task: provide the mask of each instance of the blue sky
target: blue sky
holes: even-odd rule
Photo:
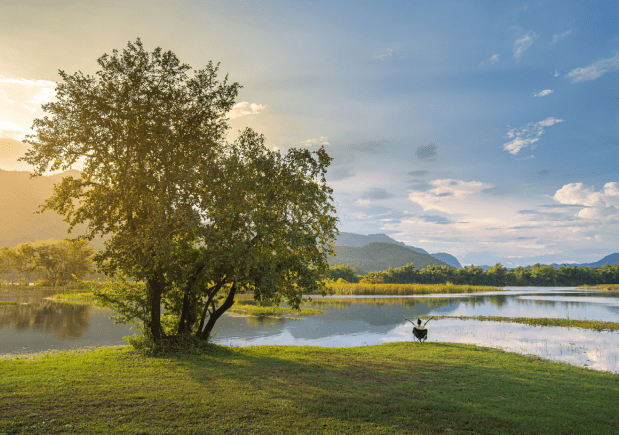
[[[73,1],[1,2],[0,26],[0,138],[10,138],[0,146],[0,169],[28,170],[14,161],[26,149],[17,142],[27,132],[34,118],[41,116],[40,103],[53,99],[57,70],[96,72],[96,58],[140,37],[149,51],[158,45],[198,69],[212,60],[243,86],[230,121],[234,132],[249,125],[266,136],[268,145],[284,151],[292,146],[316,149],[322,143],[335,159],[327,177],[336,197],[341,231],[365,234],[385,233],[398,240],[434,252],[450,252],[464,264],[493,264],[499,261],[510,267],[535,263],[594,261],[619,249],[619,2],[569,1],[500,2],[396,1],[391,2],[313,1],[208,2],[190,1],[77,2]]]

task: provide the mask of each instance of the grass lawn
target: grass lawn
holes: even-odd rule
[[[441,316],[432,316],[436,319],[451,318],[466,320],[495,321],[500,322],[518,323],[537,326],[551,326],[574,327],[604,331],[604,330],[613,331],[619,330],[619,323],[613,322],[590,320],[580,320],[556,318],[535,318],[517,317],[517,318],[493,316]],[[429,316],[419,316],[426,319]]]
[[[619,434],[619,376],[480,347],[445,343],[416,344],[405,342],[366,347],[340,348],[269,346],[234,348],[211,345],[201,353],[187,353],[156,357],[141,356],[127,347],[65,352],[19,359],[0,359],[0,433],[153,434],[199,433],[234,434],[314,433],[439,434],[451,433],[484,434]]]

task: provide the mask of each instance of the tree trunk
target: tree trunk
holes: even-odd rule
[[[204,329],[200,333],[199,337],[204,340],[207,340],[210,336],[213,328],[216,322],[222,314],[232,306],[234,302],[234,298],[236,290],[236,282],[234,282],[231,288],[228,296],[222,305],[210,315],[207,323]]]
[[[197,320],[195,311],[196,299],[195,294],[193,290],[199,275],[205,267],[205,265],[201,265],[198,269],[187,281],[184,291],[183,304],[179,323],[178,332],[180,335],[189,334],[192,332],[192,328]]]
[[[161,325],[161,298],[164,284],[162,281],[161,276],[155,276],[154,278],[148,279],[147,283],[151,301],[150,314],[150,329],[153,339],[158,342],[163,338],[163,331]]]

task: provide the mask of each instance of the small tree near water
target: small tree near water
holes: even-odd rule
[[[89,240],[98,235],[109,235],[104,249],[93,258],[105,275],[128,278],[130,282],[115,284],[97,292],[103,301],[117,310],[119,321],[143,320],[145,332],[156,342],[187,334],[208,340],[217,319],[233,305],[236,292],[251,291],[257,300],[285,300],[297,308],[304,292],[324,291],[320,278],[328,272],[327,256],[332,254],[337,220],[331,191],[324,178],[331,159],[322,147],[317,151],[290,149],[285,155],[265,148],[264,137],[247,128],[233,144],[224,140],[228,128],[226,115],[232,108],[240,84],[217,80],[218,67],[210,62],[204,69],[193,72],[171,52],[164,52],[159,48],[148,54],[139,39],[123,50],[97,59],[101,69],[93,76],[60,72],[62,80],[57,86],[57,101],[42,105],[49,116],[34,121],[34,134],[26,140],[32,147],[23,159],[36,167],[35,176],[50,170],[67,169],[79,161],[84,163],[80,178],[66,177],[43,206],[64,215],[71,226],[87,222]]]

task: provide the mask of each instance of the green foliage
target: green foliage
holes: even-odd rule
[[[552,266],[538,264],[525,268],[507,269],[499,263],[485,271],[480,267],[470,266],[466,268],[457,269],[447,266],[428,266],[424,269],[418,270],[411,263],[399,268],[389,268],[385,271],[379,272],[371,272],[362,277],[360,283],[373,284],[444,284],[451,283],[459,285],[482,286],[575,286],[587,284],[603,284],[608,286],[619,284],[619,265],[615,264],[598,267],[590,267],[562,266],[556,269]]]
[[[349,264],[343,264],[341,263],[335,266],[331,266],[329,271],[330,277],[333,281],[338,281],[342,279],[348,282],[354,282],[352,283],[358,282],[357,274],[353,268],[351,268]]]
[[[93,264],[92,257],[94,250],[86,240],[65,239],[56,243],[48,244],[33,245],[26,243],[11,249],[5,247],[0,250],[0,277],[8,275],[14,272],[22,285],[28,285],[32,277],[39,277],[38,284],[42,286],[64,286],[82,279],[87,275],[93,272]]]
[[[60,72],[63,81],[57,85],[57,101],[42,105],[49,116],[34,121],[35,134],[25,140],[33,147],[23,159],[35,167],[37,176],[48,170],[67,169],[81,158],[84,168],[79,178],[65,177],[42,208],[64,214],[71,227],[87,222],[89,240],[98,235],[108,236],[105,247],[93,257],[100,270],[110,277],[121,277],[120,281],[92,291],[107,305],[117,311],[117,321],[142,321],[150,339],[160,342],[191,334],[207,340],[217,319],[233,304],[236,291],[252,291],[256,300],[286,300],[293,308],[299,305],[303,292],[319,292],[324,287],[319,278],[328,272],[327,256],[333,252],[332,242],[337,232],[332,193],[324,178],[331,159],[322,147],[317,151],[291,149],[284,155],[266,148],[263,136],[247,128],[234,143],[226,143],[227,113],[232,109],[240,84],[217,79],[218,66],[211,64],[190,74],[191,67],[181,63],[174,54],[157,48],[148,54],[139,39],[124,50],[97,59],[101,69],[93,76]]]

